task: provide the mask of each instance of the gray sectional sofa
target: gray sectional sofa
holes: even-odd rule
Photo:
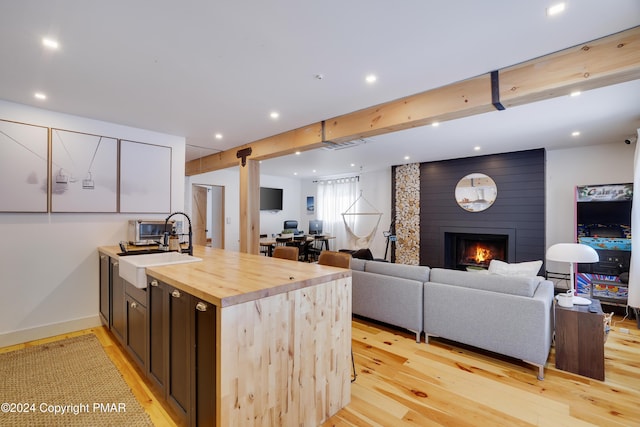
[[[440,337],[526,361],[539,367],[538,379],[542,379],[553,336],[553,283],[538,276],[524,277],[434,268],[352,259],[352,294],[354,314],[406,329],[416,333],[416,341],[421,343],[421,335],[424,331],[426,343],[431,335]]]

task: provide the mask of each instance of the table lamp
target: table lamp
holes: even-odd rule
[[[574,278],[574,263],[594,263],[599,261],[599,257],[597,251],[591,247],[580,243],[559,243],[549,247],[546,253],[546,259],[548,260],[560,262],[568,262],[570,265],[570,282],[575,295],[577,291],[577,285]],[[579,298],[574,296],[574,303],[577,303],[576,298]],[[589,300],[580,298],[584,300],[591,302]]]

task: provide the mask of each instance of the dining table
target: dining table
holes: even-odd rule
[[[296,243],[301,246],[306,243],[315,241],[320,243],[318,249],[330,250],[329,241],[335,239],[335,236],[327,235],[300,235],[296,236],[292,236],[286,243],[291,245]],[[260,238],[259,243],[261,247],[267,248],[267,255],[272,257],[273,249],[277,243],[276,238],[288,237],[289,236],[277,235],[273,235],[272,237]]]

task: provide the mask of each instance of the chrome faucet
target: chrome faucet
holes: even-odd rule
[[[174,216],[179,214],[184,216],[188,222],[188,248],[185,250],[181,250],[182,253],[187,253],[192,256],[193,256],[192,232],[192,226],[190,217],[186,213],[182,212],[174,212],[168,216],[165,220],[164,228],[165,232],[165,240],[168,240],[168,235],[166,232],[166,228],[169,220]],[[169,245],[167,244],[169,243],[165,241],[165,244]]]

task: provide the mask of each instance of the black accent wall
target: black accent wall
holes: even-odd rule
[[[432,267],[444,267],[444,232],[498,233],[508,234],[513,242],[509,241],[509,262],[521,262],[545,259],[545,149],[525,151],[442,161],[421,164],[420,177],[420,264]],[[454,197],[455,187],[459,180],[470,173],[484,173],[495,181],[497,188],[497,198],[491,207],[481,212],[469,212],[459,207]]]

